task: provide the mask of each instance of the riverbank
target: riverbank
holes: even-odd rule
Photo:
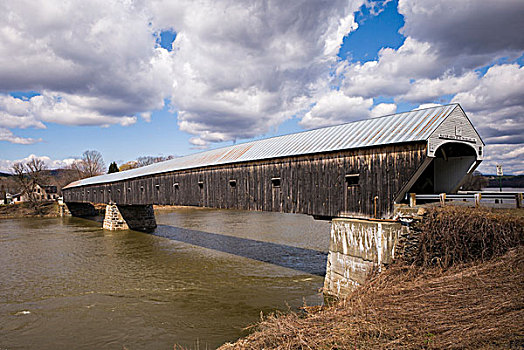
[[[59,217],[58,203],[53,201],[54,202],[43,202],[39,203],[36,207],[31,206],[30,203],[26,202],[12,204],[6,205],[0,205],[0,219],[26,218],[49,217]]]
[[[521,349],[524,345],[524,240],[522,209],[504,213],[487,209],[448,208],[430,209],[431,220],[427,220],[421,234],[422,247],[415,261],[409,266],[398,263],[372,278],[364,285],[358,288],[346,299],[329,306],[304,308],[303,312],[284,314],[280,313],[267,316],[259,323],[251,328],[252,334],[231,344],[224,344],[221,349],[426,349],[458,348],[463,349]]]
[[[225,344],[221,349],[411,349],[433,348],[437,349],[450,348],[473,349],[521,349],[524,344],[524,282],[524,249],[520,247],[492,261],[478,264],[457,266],[444,272],[437,268],[421,271],[411,267],[396,267],[380,275],[358,290],[347,299],[329,307],[305,308],[304,313],[279,314],[270,316],[257,325],[255,333],[232,344]]]

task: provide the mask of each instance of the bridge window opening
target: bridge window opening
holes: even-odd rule
[[[177,182],[173,184],[173,187],[176,189],[174,190],[179,190],[179,183]]]
[[[199,181],[198,184],[199,188],[202,189],[203,187],[203,183],[204,185],[203,181]]]
[[[131,188],[130,187],[126,189],[128,190],[126,191],[131,192]]]
[[[281,186],[281,178],[273,178],[271,179],[272,187],[277,188]]]
[[[231,188],[236,188],[236,186],[237,184],[235,179],[231,179],[230,181],[229,179],[229,184]]]
[[[87,190],[87,194],[91,193],[89,192],[91,191]]]
[[[346,174],[345,177],[345,181],[348,188],[352,187],[359,186],[359,179],[360,175],[358,174]]]
[[[142,185],[140,189],[141,189],[141,192],[144,192],[144,187]]]
[[[108,193],[111,193],[111,190],[109,188]]]
[[[102,188],[100,191],[100,193],[103,193],[104,192]]]
[[[160,190],[160,185],[158,184],[155,185],[156,189],[156,190]]]
[[[116,191],[119,193],[121,193],[121,190],[119,189]]]

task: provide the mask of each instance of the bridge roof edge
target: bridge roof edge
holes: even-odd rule
[[[210,166],[303,155],[369,147],[392,144],[421,141],[426,141],[437,128],[459,104],[454,104],[433,107],[351,122],[344,124],[314,129],[292,134],[278,136],[196,153],[143,167],[115,173],[97,176],[76,181],[68,185],[64,189],[82,186],[114,182],[167,172]]]

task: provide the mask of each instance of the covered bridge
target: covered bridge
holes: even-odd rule
[[[482,160],[484,143],[458,103],[375,118],[255,141],[197,153],[136,169],[84,179],[70,184],[63,189],[64,200],[67,204],[82,203],[113,203],[124,206],[161,205],[180,205],[307,214],[322,218],[343,217],[368,217],[389,218],[393,215],[394,203],[404,201],[407,193],[450,193],[458,189],[466,174],[472,172]]]

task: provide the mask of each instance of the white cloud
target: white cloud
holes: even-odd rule
[[[522,165],[522,162],[524,158],[524,145],[522,144],[517,145],[513,144],[488,144],[485,148],[485,155],[484,160],[479,167],[478,170],[485,174],[496,174],[496,164],[502,164],[505,175],[506,174],[524,175],[524,169]]]
[[[524,2],[515,0],[505,0],[494,2],[481,2],[470,0],[458,2],[454,0],[416,0],[400,0],[398,8],[405,19],[405,25],[400,31],[406,35],[405,42],[397,49],[385,48],[380,51],[377,60],[363,63],[353,63],[341,62],[336,72],[342,83],[342,89],[349,96],[375,97],[380,96],[394,97],[396,101],[421,102],[428,102],[439,99],[441,96],[452,95],[474,88],[479,76],[471,69],[493,64],[500,58],[506,57],[513,58],[519,57],[524,51],[524,38],[521,34],[524,30],[524,23],[521,19],[524,12]]]
[[[114,124],[129,125],[136,119],[135,115],[162,107],[171,85],[169,57],[167,50],[156,47],[155,33],[150,24],[151,13],[138,2],[105,1],[97,0],[88,3],[78,0],[67,2],[55,0],[0,2],[0,92],[21,91],[35,91],[41,94],[26,101],[11,98],[10,109],[0,109],[0,127],[43,127],[43,123],[50,122],[71,125],[105,125]]]
[[[361,63],[356,63],[347,65],[338,71],[343,77],[342,89],[347,94],[352,96],[373,97],[382,95],[387,96],[395,96],[404,94],[410,90],[410,82],[414,79],[433,78],[437,77],[446,71],[446,66],[439,59],[438,53],[432,48],[430,44],[419,42],[411,38],[407,38],[402,46],[397,50],[389,48],[382,49],[378,55],[378,60]]]
[[[118,101],[114,101],[109,98],[98,98],[44,91],[41,95],[34,96],[25,100],[4,95],[0,95],[0,127],[21,128],[33,127],[44,128],[43,122],[51,122],[66,125],[104,125],[118,124],[126,126],[136,122],[136,117],[120,115],[121,116],[105,115],[99,112],[100,109],[118,108]]]
[[[34,153],[22,159],[10,160],[0,159],[0,172],[12,173],[12,168],[14,164],[20,162],[25,163],[33,159],[38,159],[44,162],[48,169],[54,169],[67,167],[79,159],[75,158],[69,158],[58,160],[60,159],[53,159],[48,156],[36,156]]]
[[[31,144],[42,141],[41,139],[36,140],[32,138],[27,138],[16,136],[9,130],[5,128],[0,127],[0,141],[5,141],[16,144],[25,144],[23,145]]]
[[[416,108],[417,110],[430,108],[440,106],[442,105],[435,103],[425,103],[420,105]]]
[[[523,17],[524,11],[524,2],[517,0],[480,1],[475,0],[399,0],[398,9],[405,19],[405,24],[400,32],[419,41],[430,43],[443,56],[453,57],[455,70],[466,67],[470,68],[476,66],[488,64],[497,58],[509,55],[520,55],[524,47],[524,38],[522,34],[524,27]]]
[[[150,112],[144,112],[140,114],[140,115],[144,121],[149,122],[147,123],[151,122],[152,113]]]
[[[348,97],[341,91],[333,90],[317,99],[317,102],[311,110],[305,114],[300,123],[304,127],[308,128],[339,124],[362,119],[368,117],[373,103],[373,99],[365,99],[361,97]]]
[[[434,79],[419,79],[410,84],[410,89],[404,94],[397,97],[397,100],[402,100],[412,102],[418,102],[431,101],[439,98],[440,96],[454,94],[474,88],[478,81],[478,77],[477,73],[470,71],[461,76],[450,75],[449,73]]]
[[[511,62],[524,52],[523,2],[519,0],[482,1],[468,0],[399,0],[398,8],[406,22],[401,32],[407,37],[399,49],[383,48],[375,61],[353,63],[339,60],[336,55],[345,35],[358,28],[353,15],[365,3],[369,6],[376,4],[361,0],[270,2],[260,0],[180,1],[156,0],[149,1],[81,0],[0,1],[0,141],[28,144],[39,140],[16,136],[15,128],[45,128],[47,122],[71,125],[132,125],[139,118],[150,122],[152,111],[163,107],[165,99],[169,98],[172,111],[177,113],[179,129],[193,135],[190,142],[197,147],[206,147],[210,143],[258,136],[274,128],[295,115],[303,127],[317,127],[396,112],[396,104],[407,102],[421,104],[459,101],[487,143],[522,145],[523,126],[522,67],[499,62]],[[177,33],[171,52],[159,47],[156,41],[161,30],[170,30]],[[13,98],[7,94],[13,91],[35,91],[39,94],[29,99]],[[373,105],[377,97],[390,97],[395,103]],[[475,73],[473,69],[492,65],[486,74]]]
[[[394,114],[396,113],[397,108],[396,104],[388,103],[381,103],[372,108],[370,115],[372,117],[379,117]]]
[[[480,77],[473,88],[455,95],[452,101],[460,103],[479,130],[487,143],[524,143],[524,68],[514,64],[492,66],[481,79]]]
[[[312,128],[340,124],[359,120],[371,117],[379,117],[395,113],[397,108],[396,104],[388,103],[381,103],[373,107],[373,99],[369,98],[364,98],[360,96],[347,96],[342,91],[336,90],[332,90],[327,93],[315,97],[316,103],[303,117],[299,124],[307,128]]]
[[[72,125],[131,125],[139,115],[148,122],[151,110],[162,108],[164,99],[171,97],[173,111],[178,112],[179,128],[208,143],[256,136],[278,126],[283,121],[308,108],[311,96],[324,84],[345,35],[358,27],[353,17],[365,0],[320,2],[300,1],[283,3],[254,0],[240,3],[232,0],[214,1],[154,1],[149,3],[96,0],[88,3],[78,0],[65,3],[57,0],[30,2],[2,2],[0,8],[0,65],[0,92],[21,91],[36,91],[44,95],[42,108],[34,105],[40,98],[33,97],[21,114],[27,119],[6,127],[42,127],[48,122]],[[177,32],[172,53],[157,46],[156,41],[159,31],[167,29]]]
[[[174,82],[171,100],[174,107],[179,113],[178,118],[179,128],[196,136],[192,142],[197,144],[253,137],[264,133],[277,126],[285,120],[308,109],[313,95],[322,87],[329,74],[330,69],[337,59],[336,55],[345,35],[356,28],[353,13],[358,10],[363,1],[337,1],[326,2],[297,1],[293,2],[233,1],[219,1],[183,2],[176,4],[169,2],[155,2],[155,20],[158,25],[172,28],[178,33],[173,46],[173,70]]]

